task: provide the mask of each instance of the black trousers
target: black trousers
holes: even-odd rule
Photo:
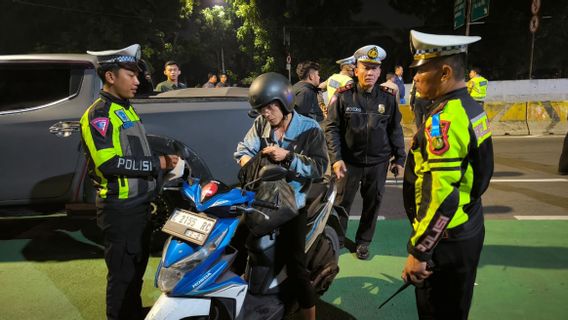
[[[558,170],[560,174],[567,175],[568,173],[568,132],[565,137],[561,154],[559,161],[559,165]]]
[[[301,308],[305,309],[313,307],[316,301],[316,294],[310,280],[310,274],[307,268],[307,263],[305,251],[305,239],[307,232],[307,216],[306,209],[302,208],[297,216],[280,227],[280,231],[277,242],[277,255],[285,260],[289,282],[292,294],[295,295]]]
[[[101,208],[97,210],[98,223],[103,232],[105,251],[105,260],[107,267],[106,313],[108,319],[143,319],[142,304],[140,295],[143,281],[143,277],[148,261],[151,230],[149,205],[145,205],[123,210],[119,208]]]
[[[423,286],[415,290],[419,319],[443,319],[454,320],[467,319],[472,299],[477,268],[483,244],[485,231],[481,229],[479,233],[473,237],[465,240],[455,241],[441,240],[434,250],[433,261],[435,265],[433,274],[425,280]]]
[[[339,180],[337,185],[338,191],[335,204],[343,207],[349,215],[357,190],[360,184],[360,191],[363,201],[363,207],[359,224],[356,235],[356,244],[370,244],[374,234],[378,215],[382,199],[385,189],[385,185],[389,162],[387,161],[376,165],[365,167],[356,166],[346,163],[347,169],[346,176]],[[342,217],[340,222],[345,231],[349,222],[347,217]],[[343,242],[344,238],[339,241]]]

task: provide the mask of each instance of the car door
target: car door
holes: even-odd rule
[[[85,109],[93,102],[93,92],[97,86],[96,75],[92,65],[86,62],[70,61],[66,62],[42,61],[0,61],[0,149],[2,153],[0,161],[0,205],[66,201],[73,196],[72,184],[76,171],[81,171],[84,163],[80,146],[80,134],[78,122]]]

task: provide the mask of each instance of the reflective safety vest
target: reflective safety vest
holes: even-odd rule
[[[158,174],[160,166],[158,157],[152,155],[146,136],[145,130],[136,112],[127,100],[121,100],[105,92],[101,92],[101,97],[94,102],[86,111],[80,120],[82,141],[89,164],[89,175],[93,181],[97,190],[98,200],[108,204],[135,205],[151,200],[154,195],[156,184],[154,177]]]
[[[338,74],[334,74],[328,78],[327,82],[327,86],[328,100],[332,101],[331,100],[332,95],[333,96],[335,92],[338,88],[343,87],[350,82],[353,82],[353,78],[349,77],[349,76],[337,73]]]
[[[493,152],[490,126],[488,118],[482,107],[468,95],[465,87],[449,93],[441,99],[439,104],[433,107],[432,115],[428,117],[424,125],[414,137],[405,168],[403,191],[404,206],[413,229],[408,245],[408,252],[421,261],[429,261],[437,243],[443,238],[466,238],[477,234],[483,227],[483,218],[481,198],[488,186],[493,172]]]
[[[485,99],[487,90],[488,80],[483,77],[478,75],[468,81],[468,90],[472,98],[479,101],[483,101]]]

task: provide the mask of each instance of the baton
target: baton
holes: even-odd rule
[[[404,283],[400,288],[385,301],[377,308],[379,309],[382,307],[396,296],[401,292],[405,290],[406,288],[412,284],[411,280],[410,282],[409,280],[408,282]],[[433,269],[434,265],[434,264],[432,260],[429,260],[427,263],[427,267],[426,269],[430,271]]]
[[[382,307],[396,296],[401,292],[405,290],[406,288],[412,284],[409,280],[408,282],[405,283],[393,294],[385,301],[378,307],[378,309],[382,308]]]

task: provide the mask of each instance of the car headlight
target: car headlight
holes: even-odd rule
[[[196,267],[203,261],[213,252],[217,249],[222,240],[227,233],[227,229],[214,237],[211,237],[199,250],[187,257],[172,265],[168,268],[162,266],[158,276],[158,286],[161,291],[167,293],[171,292],[182,278]]]

